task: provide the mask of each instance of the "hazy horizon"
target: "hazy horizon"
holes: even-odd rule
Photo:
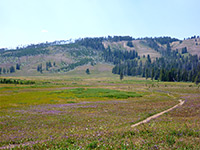
[[[0,28],[0,48],[13,48],[22,45],[41,43],[46,41],[51,42],[57,40],[65,40],[82,38],[87,37],[105,37],[109,35],[112,36],[124,36],[128,35],[134,38],[147,37],[153,37],[168,36],[180,39],[187,38],[196,35],[200,35],[200,29],[199,31],[200,22],[198,19],[198,12],[200,8],[200,1],[196,0],[170,0],[166,1],[152,0],[143,0],[139,1],[133,0],[73,0],[75,1],[67,0],[61,0],[57,1],[53,0],[45,0],[41,1],[37,0],[29,0],[31,1],[21,0],[17,1],[11,0],[1,0],[0,9],[0,17],[1,21]]]

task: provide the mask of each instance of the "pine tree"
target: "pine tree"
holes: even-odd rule
[[[195,83],[197,86],[200,82],[200,72],[199,72],[195,79]]]
[[[50,63],[46,62],[46,71],[50,70],[49,69],[49,64]]]
[[[43,71],[42,68],[42,63],[40,66],[40,73],[44,72]]]
[[[150,63],[151,63],[151,59],[149,53],[147,56],[147,62]]]
[[[153,67],[151,74],[151,80],[153,81],[155,74],[154,69]]]
[[[181,70],[179,69],[177,73],[177,81],[181,81],[182,80],[181,77]]]
[[[20,70],[20,64],[17,63],[16,66],[16,70]]]
[[[15,70],[14,66],[11,66],[10,69],[10,73],[14,73],[15,71]]]
[[[184,70],[182,74],[182,80],[184,81],[188,81],[188,74],[187,70]]]
[[[6,70],[7,69],[3,68],[3,73],[6,74]]]
[[[43,69],[42,71],[42,64],[39,64],[37,67],[37,71],[41,73],[42,73]]]
[[[123,80],[124,76],[123,72],[121,70],[120,75],[120,80]]]
[[[170,55],[171,51],[171,47],[169,43],[167,43],[167,54]]]
[[[160,81],[165,81],[164,73],[164,69],[161,69],[160,72],[160,78],[159,76]]]
[[[87,67],[86,72],[86,74],[90,74],[90,71]]]
[[[51,67],[52,67],[52,65],[50,61],[49,60],[48,66]]]
[[[147,80],[149,76],[149,72],[147,68],[145,71],[145,75],[146,79]]]
[[[134,47],[133,43],[131,42],[133,41],[128,41],[127,44],[127,46],[132,47]]]
[[[182,48],[182,54],[188,53],[187,52],[187,47],[183,47],[185,48]]]

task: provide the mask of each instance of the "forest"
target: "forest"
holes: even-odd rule
[[[180,51],[176,50],[172,50],[170,44],[173,42],[177,42],[181,43],[182,41],[178,39],[169,37],[141,38],[136,39],[129,36],[107,36],[109,37],[87,38],[78,39],[73,42],[66,44],[66,41],[57,41],[50,43],[41,43],[37,45],[32,44],[25,47],[19,48],[12,50],[1,49],[0,54],[3,57],[18,57],[40,55],[48,55],[50,52],[49,47],[54,47],[58,49],[63,49],[63,51],[67,51],[72,58],[78,58],[75,62],[61,66],[54,71],[57,72],[63,71],[66,72],[74,69],[79,66],[88,64],[89,63],[93,64],[98,61],[96,60],[108,63],[115,65],[111,73],[127,76],[140,76],[146,78],[146,79],[151,78],[151,80],[167,81],[174,82],[184,81],[195,82],[197,85],[200,81],[200,58],[196,55],[191,55],[188,51],[187,47],[183,47]],[[161,57],[154,59],[152,59],[150,55],[144,56],[138,55],[138,52],[134,48],[133,40],[139,40],[142,45],[149,47],[161,54]],[[125,41],[128,47],[133,48],[131,51],[110,47],[110,44],[105,48],[103,42],[119,42],[121,41]],[[4,68],[0,67],[0,74],[14,73],[17,70],[21,70],[21,65],[22,64],[18,63],[14,66],[10,66],[9,68]],[[47,61],[45,66],[38,63],[36,71],[42,73],[43,73],[43,70],[50,71],[52,66],[55,66],[55,62],[51,62]],[[196,38],[196,36],[190,38],[192,39]]]

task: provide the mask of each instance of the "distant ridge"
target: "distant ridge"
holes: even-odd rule
[[[125,75],[136,76],[140,76],[148,78],[152,76],[154,77],[151,79],[160,79],[162,74],[167,74],[168,77],[165,77],[161,80],[172,81],[179,81],[178,73],[180,76],[180,81],[195,81],[198,72],[193,69],[198,69],[200,50],[200,39],[198,35],[184,40],[169,37],[141,38],[135,38],[128,36],[109,36],[107,37],[83,38],[72,41],[72,40],[65,41],[65,40],[35,44],[31,44],[23,47],[18,47],[15,49],[0,49],[0,72],[1,76],[14,75],[14,76],[29,75],[39,75],[57,73],[64,73],[74,69],[77,67],[89,64],[93,66],[100,63],[107,63],[115,66],[112,71],[113,73],[118,74],[122,73]],[[172,63],[176,67],[173,69]],[[183,74],[191,74],[187,76]]]

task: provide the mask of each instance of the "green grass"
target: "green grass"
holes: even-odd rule
[[[14,149],[200,149],[200,121],[199,117],[200,113],[199,109],[200,89],[191,83],[178,83],[160,82],[131,77],[127,77],[121,82],[118,76],[105,75],[96,79],[97,74],[80,76],[67,75],[33,77],[30,77],[26,80],[32,80],[38,82],[44,82],[44,84],[28,85],[24,85],[0,84],[0,147],[12,144],[22,144],[31,141],[31,145],[17,147]],[[177,104],[179,99],[187,99],[185,104],[145,124],[132,128],[131,125],[152,115],[167,109]],[[22,81],[27,77],[21,77]]]
[[[62,91],[56,91],[51,93],[54,94],[56,93],[59,94],[63,93],[61,94],[68,95],[64,98],[68,99],[85,98],[111,98],[122,99],[126,99],[132,97],[141,97],[142,95],[143,94],[138,94],[134,92],[129,92],[114,90],[109,89],[93,88],[75,88],[77,89],[73,89]]]
[[[49,104],[64,103],[75,103],[81,101],[95,101],[113,99],[125,99],[137,97],[141,97],[142,95],[135,92],[130,92],[115,90],[108,89],[94,88],[79,88],[63,90],[55,91],[56,90],[50,91],[48,91],[52,89],[46,88],[34,88],[30,86],[30,88],[26,87],[21,88],[11,87],[2,88],[0,89],[3,93],[4,90],[4,95],[0,95],[1,99],[0,100],[1,104],[0,108],[15,107],[29,105]],[[5,91],[9,91],[8,95]]]

